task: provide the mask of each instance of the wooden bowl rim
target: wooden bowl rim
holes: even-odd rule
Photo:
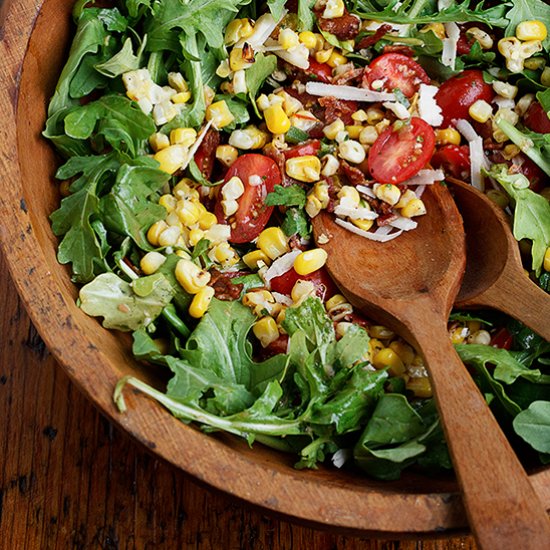
[[[56,285],[45,256],[33,229],[32,217],[27,208],[21,179],[20,160],[16,149],[18,94],[28,44],[40,11],[46,5],[60,0],[21,0],[4,3],[0,9],[0,44],[2,76],[5,91],[1,105],[3,119],[2,138],[2,176],[0,244],[14,282],[32,320],[50,350],[69,377],[106,416],[159,456],[203,482],[242,500],[293,520],[324,528],[363,535],[392,536],[407,536],[452,534],[465,528],[467,522],[458,492],[430,493],[423,490],[396,493],[393,483],[381,484],[358,478],[353,484],[344,482],[335,475],[333,479],[318,478],[314,472],[296,471],[290,468],[272,469],[269,463],[234,451],[220,440],[201,433],[177,420],[160,406],[141,394],[128,393],[128,413],[120,415],[112,403],[112,390],[117,378],[101,350],[87,344],[86,335],[70,312],[69,304]],[[534,472],[530,477],[545,506],[550,509],[550,467]],[[92,384],[83,365],[94,365],[94,373],[103,376],[103,384]],[[413,509],[414,514],[400,513]]]

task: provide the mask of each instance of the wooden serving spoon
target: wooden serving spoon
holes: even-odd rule
[[[484,399],[452,346],[447,330],[447,319],[460,285],[466,262],[465,237],[461,217],[447,188],[439,183],[427,187],[423,196],[428,214],[418,219],[418,227],[389,242],[379,243],[349,232],[335,223],[332,216],[323,212],[313,219],[315,242],[328,252],[327,268],[333,279],[352,304],[414,343],[423,356],[430,374],[436,400],[472,530],[480,546],[487,550],[547,549],[550,544],[550,521],[524,470],[489,409]]]
[[[491,201],[488,197],[462,181],[452,178],[446,178],[452,185],[453,192],[464,222],[467,246],[466,271],[455,304],[458,308],[481,307],[488,307],[500,310],[522,322],[550,342],[550,295],[531,281],[524,272],[517,242],[512,233],[508,220],[502,210]]]

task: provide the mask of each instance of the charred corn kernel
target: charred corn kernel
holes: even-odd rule
[[[506,208],[509,203],[509,199],[507,194],[500,190],[496,189],[491,189],[486,192],[487,197],[494,203],[502,208]]]
[[[324,249],[317,248],[309,250],[303,252],[297,256],[294,262],[294,268],[297,273],[304,276],[310,274],[324,266],[328,257],[327,253]]]
[[[543,41],[547,38],[548,32],[546,26],[542,21],[536,20],[530,20],[526,21],[522,21],[517,25],[515,33],[517,38],[522,41],[526,41],[537,40]]]
[[[352,219],[351,222],[357,227],[362,230],[366,231],[370,230],[373,225],[373,220],[363,219]]]
[[[159,236],[164,230],[168,228],[168,224],[164,220],[160,220],[151,225],[152,226],[148,229],[147,236],[148,241],[154,246],[159,246]]]
[[[182,178],[174,187],[172,190],[173,195],[179,199],[182,199],[198,201],[200,199],[200,195],[198,191],[194,186],[194,182],[188,178]]]
[[[140,266],[141,270],[145,275],[149,275],[153,274],[163,265],[166,260],[166,256],[158,252],[153,251],[147,253],[141,258],[140,262]]]
[[[424,202],[420,199],[416,198],[411,200],[402,208],[400,213],[403,217],[410,218],[426,214],[426,208]]]
[[[490,49],[493,47],[494,43],[493,39],[487,32],[483,30],[478,27],[472,27],[466,30],[466,35],[471,36],[478,42],[482,49]]]
[[[428,398],[432,397],[433,393],[429,377],[411,377],[406,383],[406,389],[413,392],[414,396],[420,398]]]
[[[275,104],[267,108],[264,112],[264,116],[268,130],[274,134],[285,134],[290,128],[292,123],[280,104]]]
[[[170,140],[171,144],[180,144],[186,147],[191,147],[196,140],[197,136],[197,132],[192,128],[176,128],[170,132]]]
[[[392,206],[396,205],[398,203],[401,196],[401,191],[397,185],[391,184],[375,184],[373,187],[374,195],[380,200]]]
[[[219,145],[216,149],[216,154],[215,152],[216,157],[224,166],[229,167],[233,164],[238,157],[238,152],[236,148],[230,145]]]
[[[375,368],[380,369],[388,368],[388,370],[392,376],[402,376],[405,372],[405,365],[398,355],[390,348],[383,348],[374,355],[372,363]]]
[[[410,365],[413,362],[415,355],[414,349],[410,345],[405,343],[398,340],[394,340],[388,345],[400,358],[406,366]]]
[[[327,311],[327,313],[333,322],[338,322],[350,317],[349,316],[353,313],[353,307],[350,303],[346,302],[333,307]]]
[[[322,167],[321,174],[326,177],[328,177],[336,174],[338,170],[340,164],[338,160],[334,155],[330,154],[326,154],[321,158]]]
[[[425,33],[430,31],[434,33],[436,37],[442,40],[446,38],[446,32],[445,27],[443,23],[431,23],[426,25],[421,28],[420,32]]]
[[[317,156],[311,155],[305,155],[303,156],[295,157],[287,159],[285,163],[285,170],[287,175],[292,178],[302,182],[307,182],[311,183],[320,180],[321,162]]]
[[[379,340],[374,338],[369,339],[368,350],[368,358],[371,363],[375,355],[385,347],[383,343]]]
[[[343,0],[327,0],[323,13],[322,17],[326,19],[331,19],[341,17],[345,14],[345,8]]]
[[[175,272],[175,276],[179,284],[190,294],[196,294],[210,282],[211,276],[209,272],[203,270],[193,262],[191,260],[181,259],[176,265]]]
[[[266,316],[261,319],[255,322],[252,329],[254,334],[264,348],[268,346],[272,343],[279,338],[279,332],[276,321],[270,316]]]
[[[378,137],[378,132],[374,126],[368,126],[361,129],[359,136],[359,142],[363,145],[371,145],[375,142]]]
[[[209,212],[201,213],[198,221],[200,229],[204,231],[208,230],[214,226],[217,222],[217,218],[214,213]]]
[[[395,337],[395,333],[386,327],[381,325],[371,325],[368,330],[370,336],[381,340],[386,339],[390,339]]]
[[[328,311],[336,307],[345,303],[347,303],[347,299],[341,294],[336,294],[330,298],[326,301],[325,306],[327,310]]]
[[[544,255],[543,266],[544,270],[548,272],[550,272],[550,247],[548,248],[547,248]]]
[[[467,341],[468,344],[476,344],[489,345],[491,341],[491,336],[489,332],[485,330],[478,330],[473,332],[468,336]]]
[[[171,194],[163,194],[159,199],[159,205],[163,206],[169,214],[171,212],[175,209],[177,203],[177,199]]]
[[[250,67],[252,63],[248,53],[244,48],[234,47],[231,51],[229,57],[229,64],[232,71],[236,71]],[[253,58],[253,51],[252,53],[252,60]]]
[[[445,145],[450,144],[455,145],[459,145],[461,141],[461,136],[459,132],[453,128],[448,128],[444,129],[436,130],[436,143],[439,145]]]
[[[171,99],[172,103],[177,104],[184,104],[188,102],[191,98],[191,93],[190,91],[186,91],[184,92],[180,92],[172,96]]]
[[[230,124],[234,121],[234,117],[229,108],[225,100],[221,100],[210,105],[209,106],[206,111],[206,118],[209,122],[211,120],[214,127],[218,129],[222,128]]]
[[[198,228],[195,228],[190,230],[188,240],[189,238],[189,243],[191,246],[195,246],[200,240],[204,238],[205,234],[204,231]]]
[[[493,82],[492,86],[495,92],[500,96],[507,99],[514,99],[518,92],[518,87],[514,85],[504,82],[497,80]]]
[[[343,55],[335,51],[333,51],[329,58],[328,57],[327,63],[330,67],[334,68],[343,65],[347,63],[347,58]]]
[[[258,248],[272,260],[277,258],[290,250],[287,243],[287,239],[281,228],[277,227],[269,227],[261,232],[258,238],[257,244]]]
[[[351,186],[346,185],[339,190],[337,195],[341,203],[343,198],[347,206],[354,207],[358,207],[360,203],[360,196],[356,188]]]
[[[160,163],[159,169],[167,173],[172,174],[181,168],[187,157],[187,149],[181,145],[177,144],[175,145],[171,145],[156,152],[153,158]]]
[[[408,189],[403,192],[402,193],[400,198],[398,202],[395,206],[395,208],[400,209],[404,208],[410,201],[417,198],[415,192],[410,189]]]
[[[523,71],[524,65],[524,61],[528,58],[542,50],[542,40],[530,40],[523,42],[515,37],[506,37],[498,41],[498,50],[504,57],[506,61],[506,68],[513,73],[519,73]]]
[[[178,201],[176,206],[175,211],[178,216],[183,224],[189,227],[197,223],[200,217],[200,211],[196,203],[190,200],[183,199]]]
[[[294,303],[298,304],[305,300],[307,297],[314,296],[316,292],[316,288],[314,283],[310,281],[306,280],[298,279],[294,285],[291,291],[291,297]]]
[[[162,247],[174,246],[178,241],[181,235],[181,231],[179,227],[175,226],[170,226],[163,230],[160,234],[158,238],[158,245]]]
[[[247,266],[251,269],[258,269],[263,264],[268,265],[272,262],[270,260],[264,252],[260,250],[255,250],[243,255],[242,259]]]
[[[347,161],[355,164],[359,164],[365,160],[366,156],[365,150],[361,144],[355,140],[351,139],[346,141],[341,142],[338,147],[338,153],[340,157]]]
[[[209,286],[205,286],[198,291],[194,296],[188,310],[190,316],[197,319],[203,317],[206,312],[207,311],[215,293],[214,288]]]
[[[235,130],[231,134],[229,140],[229,145],[243,150],[260,149],[267,143],[267,134],[254,126],[246,127],[248,128]]]
[[[306,201],[305,210],[309,217],[313,218],[318,215],[321,210],[322,210],[322,206],[321,202],[317,197],[312,194],[308,194]]]
[[[224,199],[229,200],[235,200],[239,198],[243,195],[244,191],[244,185],[241,179],[237,176],[233,176],[225,183],[221,189],[221,194]]]
[[[345,125],[341,119],[337,119],[330,124],[324,127],[323,132],[328,139],[335,140],[337,135],[341,132],[345,130]]]
[[[492,114],[492,107],[489,103],[484,100],[477,100],[470,106],[468,111],[471,118],[478,122],[483,123],[488,121]]]
[[[299,33],[298,38],[299,36],[299,41],[303,44],[309,49],[311,50],[315,48],[317,43],[317,38],[313,32],[309,31],[304,31]]]
[[[281,47],[286,50],[290,49],[299,45],[300,43],[299,35],[290,28],[284,28],[280,30],[278,38],[278,42]]]
[[[349,126],[345,126],[345,130],[350,138],[354,140],[360,139],[359,138],[360,134],[363,129],[363,127],[359,125],[347,125]]]
[[[331,47],[330,49],[317,51],[314,55],[316,61],[320,63],[327,63],[327,62],[330,58],[334,50],[335,49]]]
[[[170,146],[170,142],[168,136],[159,132],[156,132],[149,137],[149,143],[152,149],[157,152]]]

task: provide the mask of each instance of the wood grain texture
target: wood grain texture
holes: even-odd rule
[[[253,509],[230,497],[203,488],[180,470],[155,457],[99,414],[74,386],[49,353],[28,318],[6,273],[5,261],[0,257],[0,293],[4,298],[0,324],[0,452],[3,461],[0,471],[0,549],[18,549],[139,550],[143,549],[264,550],[476,550],[472,537],[458,537],[442,540],[385,541],[338,535],[287,522]]]

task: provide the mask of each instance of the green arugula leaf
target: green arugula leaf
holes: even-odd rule
[[[526,410],[521,412],[514,418],[513,425],[515,432],[530,445],[536,450],[543,453],[550,453],[550,401],[534,401]]]
[[[94,67],[99,73],[109,78],[114,78],[123,74],[126,72],[139,69],[141,64],[141,59],[146,43],[146,35],[138,48],[138,50],[134,56],[133,49],[132,40],[128,37],[125,41],[120,51],[107,60],[101,63],[97,63]]]
[[[313,7],[315,3],[315,0],[298,0],[298,31],[309,31],[313,30],[316,19],[313,11]]]
[[[293,206],[304,207],[306,202],[306,193],[304,189],[298,185],[296,184],[286,187],[279,185],[275,185],[274,190],[267,195],[265,202],[266,206]]]
[[[254,63],[245,72],[245,79],[249,97],[253,103],[264,82],[277,68],[277,60],[275,55],[265,55],[260,52],[256,54]]]
[[[267,4],[270,11],[275,21],[279,21],[282,18],[286,2],[286,0],[267,0]]]
[[[289,207],[286,212],[284,220],[281,225],[283,232],[289,237],[293,235],[298,235],[304,238],[308,238],[311,233],[311,226],[308,217],[303,209],[294,207]]]

